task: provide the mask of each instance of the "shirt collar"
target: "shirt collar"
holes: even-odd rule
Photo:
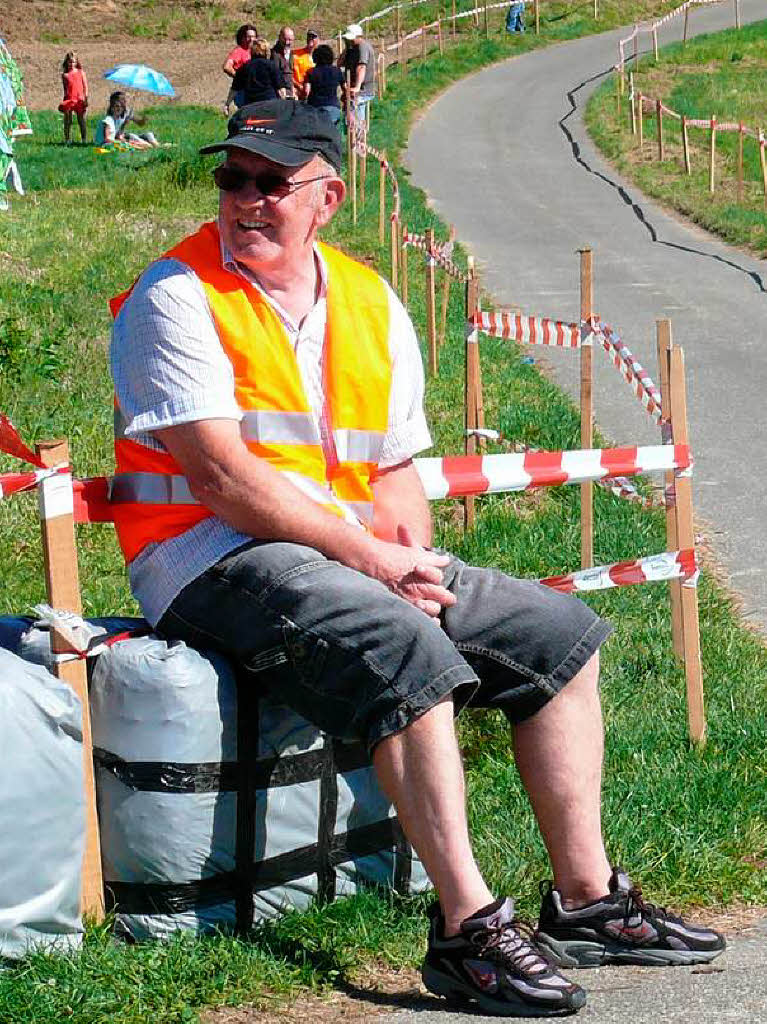
[[[245,267],[236,261],[220,235],[220,248],[222,265],[224,269],[241,277],[258,291],[269,303],[275,310],[287,328],[295,332],[299,331],[299,326],[281,306],[260,284],[254,275]],[[313,309],[321,302],[326,301],[327,289],[327,267],[316,243],[313,248],[316,265],[319,273],[319,286],[318,299]]]

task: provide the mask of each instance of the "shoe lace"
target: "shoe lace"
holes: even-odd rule
[[[644,920],[678,920],[665,907],[645,901],[641,887],[635,884],[627,891],[626,909],[623,923],[628,924],[630,918],[637,914]]]
[[[517,918],[502,924],[489,926],[471,936],[472,943],[477,946],[482,955],[497,962],[505,963],[528,975],[538,975],[550,970],[549,961],[544,957],[533,943],[533,927],[527,922]]]

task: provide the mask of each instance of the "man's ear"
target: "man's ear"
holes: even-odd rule
[[[330,222],[345,199],[346,193],[346,186],[341,176],[328,178],[324,183],[324,191],[322,195],[317,213],[317,226],[321,228]]]

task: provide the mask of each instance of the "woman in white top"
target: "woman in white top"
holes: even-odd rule
[[[123,131],[124,126],[129,120],[133,120],[138,124],[143,124],[143,119],[139,119],[128,106],[126,94],[121,91],[111,93],[106,116],[99,123],[96,133],[95,140],[97,145],[102,146],[119,141],[125,142],[138,149],[146,149],[159,146],[159,143],[152,132],[146,132],[139,135],[134,133],[127,133]]]

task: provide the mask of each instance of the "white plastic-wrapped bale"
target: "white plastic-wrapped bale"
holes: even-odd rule
[[[424,890],[429,883],[419,862],[413,857],[362,748],[333,741],[283,705],[255,693],[260,680],[251,676],[240,685],[238,714],[237,684],[231,666],[220,655],[199,653],[184,645],[147,637],[120,641],[95,660],[90,689],[104,873],[108,904],[115,909],[118,929],[134,938],[159,937],[178,929],[249,928],[252,923],[292,908],[304,908],[317,894],[326,899],[355,892],[360,885],[384,885],[404,893]]]
[[[31,948],[44,947],[72,951],[81,945],[82,927],[79,911],[85,824],[81,706],[73,690],[41,667],[27,663],[5,649],[0,649],[0,745],[5,763],[0,784],[0,958],[20,958]]]

